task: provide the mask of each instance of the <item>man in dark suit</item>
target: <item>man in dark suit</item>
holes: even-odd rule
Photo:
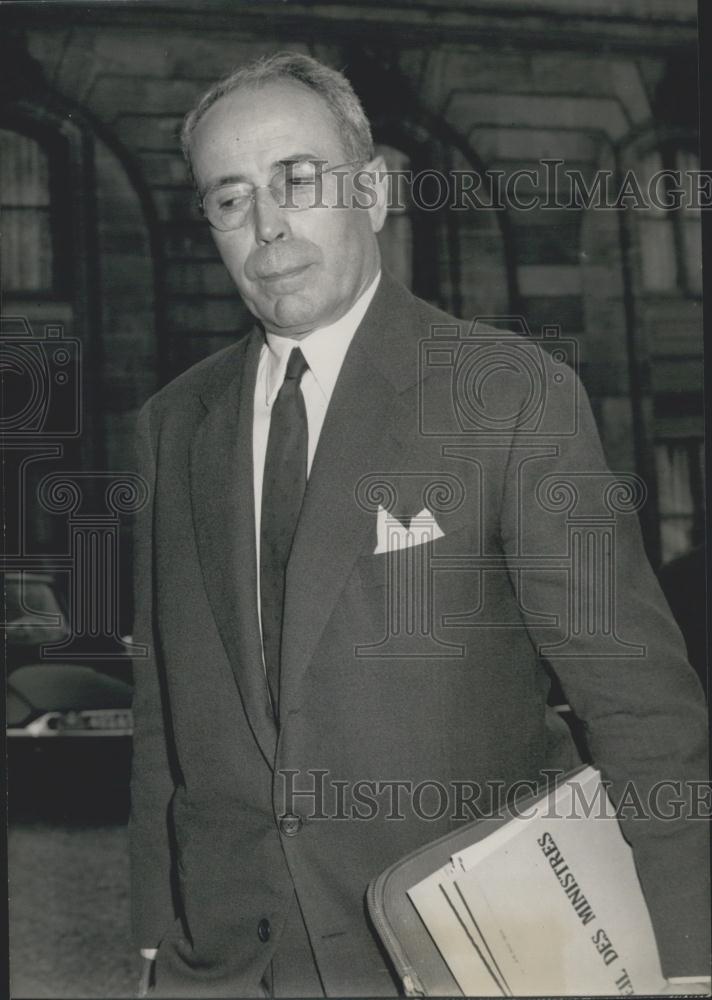
[[[547,710],[546,657],[585,730],[593,758],[620,799],[633,787],[644,804],[659,781],[705,780],[705,713],[698,683],[642,549],[632,496],[639,484],[608,474],[585,395],[562,355],[512,334],[473,330],[417,299],[380,269],[376,234],[385,221],[386,189],[364,114],[345,78],[303,55],[283,54],[241,70],[209,92],[186,120],[183,138],[202,204],[223,260],[258,324],[248,337],[190,369],[150,400],[141,413],[138,444],[152,499],[137,527],[135,640],[149,645],[149,659],[137,659],[131,837],[136,944],[154,961],[157,996],[394,996],[399,986],[368,920],[364,900],[367,883],[390,863],[470,817],[461,803],[439,803],[440,789],[509,787],[577,762],[568,732]],[[629,818],[625,823],[668,975],[705,975],[708,961],[705,828],[700,821]],[[469,336],[466,373],[457,350]],[[583,594],[590,570],[597,585]]]

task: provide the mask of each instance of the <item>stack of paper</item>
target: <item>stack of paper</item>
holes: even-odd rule
[[[624,840],[598,772],[588,767],[486,837],[452,857],[449,864],[410,889],[409,896],[465,996],[612,995],[657,994],[665,987],[652,927],[629,847]]]

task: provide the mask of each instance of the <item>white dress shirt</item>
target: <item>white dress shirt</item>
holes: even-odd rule
[[[258,592],[258,610],[260,603],[259,583],[260,571],[260,531],[263,478],[272,408],[284,379],[289,355],[294,347],[299,346],[309,367],[302,377],[301,388],[306,410],[308,433],[307,478],[310,473],[319,438],[333,390],[350,343],[376,291],[380,277],[380,270],[373,281],[344,315],[333,324],[317,329],[302,337],[289,337],[268,333],[259,359],[254,398],[253,435],[253,471]]]
[[[344,316],[331,325],[317,329],[302,337],[279,336],[268,333],[259,359],[254,398],[253,439],[253,468],[257,573],[257,605],[261,626],[260,591],[260,531],[263,478],[272,408],[285,376],[289,354],[295,345],[300,347],[309,367],[303,376],[300,384],[305,403],[308,431],[307,478],[310,471],[329,402],[350,343],[376,291],[380,278],[380,272]],[[156,949],[141,949],[141,956],[149,962],[155,959]],[[147,979],[147,967],[143,975]]]

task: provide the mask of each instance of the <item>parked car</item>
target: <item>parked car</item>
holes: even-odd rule
[[[56,793],[65,798],[68,788],[81,799],[106,793],[127,799],[132,727],[131,702],[132,697],[131,668],[129,657],[91,660],[52,659],[43,654],[43,645],[57,644],[70,637],[68,618],[53,576],[47,573],[7,572],[3,575],[5,648],[7,686],[6,713],[10,801],[31,800]]]

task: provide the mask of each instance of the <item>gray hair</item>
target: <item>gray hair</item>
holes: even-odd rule
[[[322,98],[335,119],[347,156],[355,160],[371,160],[374,154],[373,141],[370,126],[361,104],[350,83],[343,74],[304,54],[283,50],[270,56],[260,57],[242,66],[210,88],[186,116],[181,129],[180,140],[184,156],[191,170],[190,145],[192,133],[209,108],[224,96],[240,88],[255,88],[275,81],[293,80],[308,87]]]

